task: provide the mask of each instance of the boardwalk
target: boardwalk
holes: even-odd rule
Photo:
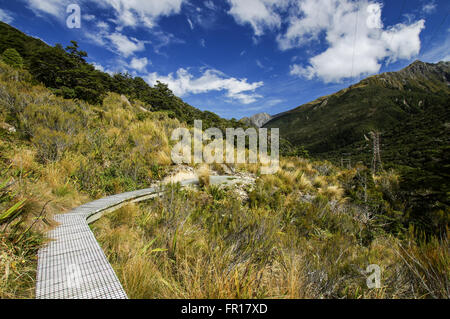
[[[53,240],[39,251],[38,256],[36,299],[126,299],[127,296],[120,282],[88,225],[98,219],[104,214],[115,210],[128,203],[142,201],[160,195],[163,191],[157,187],[140,190],[111,196],[82,205],[65,214],[56,215],[55,220],[61,224],[47,234]],[[211,184],[235,183],[238,179],[226,176],[211,176]],[[194,179],[181,182],[182,186],[197,184],[198,180]]]

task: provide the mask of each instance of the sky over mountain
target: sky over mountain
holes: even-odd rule
[[[59,43],[67,45],[71,39],[78,41],[82,49],[89,53],[88,61],[107,72],[128,72],[135,76],[140,76],[152,85],[158,80],[167,83],[174,93],[198,108],[215,112],[222,116],[239,118],[259,112],[274,114],[285,111],[323,95],[332,93],[369,75],[400,69],[416,59],[431,62],[450,59],[450,29],[448,16],[450,4],[447,0],[394,0],[380,1],[358,0],[170,0],[16,0],[0,0],[0,20],[52,45]],[[68,5],[78,3],[82,13],[81,28],[69,29],[66,23]]]

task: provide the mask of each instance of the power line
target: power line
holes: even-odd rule
[[[350,82],[353,78],[354,66],[355,52],[356,42],[358,29],[359,13],[360,7],[358,2],[357,7],[356,19],[355,28],[355,32],[353,48],[352,63],[351,73],[351,77]]]
[[[406,1],[407,0],[404,0],[402,4],[401,8],[399,12],[399,14],[396,21],[399,21],[403,13],[405,7]],[[395,32],[392,32],[392,35],[389,43],[388,44],[388,45],[392,45],[391,44],[395,35]]]
[[[435,39],[434,38],[437,34],[437,32],[444,24],[449,14],[449,12],[447,12],[447,13],[444,17],[442,21],[439,25],[433,32],[432,36],[431,37],[429,41],[428,39],[428,43],[433,42],[431,41]]]

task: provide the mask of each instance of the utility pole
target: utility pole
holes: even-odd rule
[[[380,153],[380,133],[371,131],[370,133],[371,139],[372,137],[373,148],[372,169],[373,174],[383,169]]]

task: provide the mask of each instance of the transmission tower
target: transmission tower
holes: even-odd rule
[[[380,133],[371,131],[370,134],[373,144],[373,150],[372,167],[372,171],[374,174],[383,169],[380,153]]]

